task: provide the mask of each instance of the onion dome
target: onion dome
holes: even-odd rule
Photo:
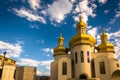
[[[101,44],[96,47],[96,48],[98,51],[99,52],[114,52],[114,45],[113,44],[108,42],[108,38],[106,33],[105,33],[104,29],[102,29],[101,40]]]
[[[58,39],[58,46],[54,48],[54,56],[58,55],[62,55],[67,54],[68,49],[64,46],[64,37],[63,39],[62,34],[60,34],[60,37]]]
[[[71,38],[69,42],[69,46],[71,47],[77,44],[82,43],[89,44],[93,46],[95,45],[96,41],[96,39],[92,36],[86,33],[86,23],[82,21],[82,17],[80,16],[78,24],[76,25],[77,29],[77,34]]]

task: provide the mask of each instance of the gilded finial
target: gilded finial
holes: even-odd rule
[[[63,46],[64,42],[64,37],[63,39],[62,34],[61,32],[58,40],[58,42],[59,46]]]
[[[62,37],[62,33],[60,33],[60,39]]]
[[[65,39],[62,37],[62,33],[60,33],[60,35],[59,39]]]
[[[102,33],[105,34],[104,28],[102,28]]]
[[[80,16],[79,19],[80,23],[82,20],[82,16]]]

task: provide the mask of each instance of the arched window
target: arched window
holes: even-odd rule
[[[100,68],[100,74],[105,74],[106,73],[105,70],[105,63],[103,62],[99,62]]]
[[[77,52],[75,52],[75,63],[77,63],[78,62],[77,57]]]
[[[88,50],[87,53],[87,62],[90,63],[90,54]]]
[[[80,54],[81,54],[81,61],[83,64],[84,60],[84,54],[82,50]]]
[[[63,75],[67,75],[67,64],[68,63],[64,62],[62,64],[62,73]]]
[[[87,76],[85,74],[81,74],[79,77],[79,79],[87,80]]]

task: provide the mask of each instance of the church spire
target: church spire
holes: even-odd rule
[[[86,34],[86,23],[81,20],[83,19],[82,16],[80,16],[79,19],[79,21],[77,25],[77,33],[80,34]]]
[[[104,30],[104,28],[102,28],[101,41],[101,43],[107,43],[108,39],[107,35]]]
[[[98,51],[99,52],[113,52],[114,54],[114,45],[113,44],[108,42],[108,36],[102,27],[101,41],[101,45],[100,43],[96,48]]]
[[[61,33],[58,39],[58,42],[59,46],[63,46],[64,44],[64,38],[62,37],[62,33]]]
[[[62,35],[62,33],[61,33],[58,39],[58,46],[54,48],[54,56],[59,55],[63,55],[67,54],[68,50],[64,45],[64,39]]]

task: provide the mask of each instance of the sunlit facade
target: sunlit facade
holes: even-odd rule
[[[114,49],[114,45],[113,44],[108,42],[108,37],[103,28],[101,37],[101,42],[98,46],[94,46],[96,45],[96,39],[92,36],[91,35],[86,33],[86,23],[82,21],[82,17],[80,16],[78,24],[76,25],[77,33],[76,35],[72,37],[69,41],[69,49],[64,46],[64,39],[62,36],[62,34],[60,34],[60,36],[58,40],[58,46],[54,48],[54,60],[51,64],[51,75],[50,80],[120,80],[120,62],[116,59],[114,57],[114,53],[115,53]]]
[[[9,58],[4,57],[6,56],[1,56],[0,54],[0,80],[15,80],[15,73],[16,65],[16,61]]]

